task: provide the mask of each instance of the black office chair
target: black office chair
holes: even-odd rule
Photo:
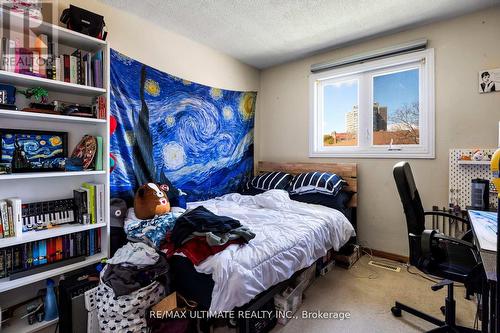
[[[472,244],[464,240],[443,235],[437,230],[425,230],[425,217],[435,215],[447,217],[451,219],[455,219],[468,224],[467,220],[457,216],[437,211],[424,211],[422,204],[413,176],[410,166],[407,162],[398,162],[393,169],[393,174],[403,206],[408,230],[410,257],[410,264],[415,266],[424,273],[443,279],[431,287],[434,292],[447,286],[448,290],[448,295],[445,300],[445,306],[441,308],[446,320],[443,321],[396,301],[391,310],[396,317],[400,317],[403,310],[438,326],[438,327],[428,332],[479,332],[472,329],[455,325],[455,301],[453,295],[453,282],[464,283],[466,290],[466,297],[481,290],[482,269],[478,252]]]

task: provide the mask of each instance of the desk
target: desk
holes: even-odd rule
[[[482,332],[488,333],[486,332],[495,333],[495,328],[496,286],[497,282],[496,267],[497,253],[480,247],[482,245],[485,247],[491,248],[491,242],[494,237],[495,241],[494,244],[496,249],[496,233],[491,234],[484,234],[484,224],[489,222],[484,221],[484,212],[469,210],[468,213],[471,226],[474,236],[474,242],[478,247],[486,277],[486,280],[483,285],[482,300]],[[494,212],[492,218],[496,218],[496,214]]]

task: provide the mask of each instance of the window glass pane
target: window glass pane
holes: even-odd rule
[[[392,144],[396,145],[419,144],[419,69],[412,69],[403,71],[375,76],[373,78],[373,145],[387,145]]]
[[[356,146],[358,143],[358,80],[350,80],[348,81],[343,81],[332,84],[325,85],[323,89],[323,108],[324,112],[323,117],[323,140],[324,146]]]

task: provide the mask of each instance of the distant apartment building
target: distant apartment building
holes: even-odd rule
[[[374,103],[373,108],[373,131],[387,131],[387,122],[388,118],[387,113],[387,106],[380,106],[379,103]],[[358,120],[359,110],[357,105],[354,105],[351,111],[350,111],[345,114],[345,127],[347,133],[357,133],[358,129]]]
[[[346,132],[349,133],[357,133],[358,129],[358,106],[356,105],[354,106],[353,106],[352,110],[346,113],[345,116],[345,122]]]
[[[373,131],[387,131],[387,106],[380,106],[379,103],[374,103],[373,108]]]

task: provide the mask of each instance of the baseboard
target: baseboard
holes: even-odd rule
[[[409,261],[409,257],[396,254],[379,250],[367,248],[368,247],[363,247],[364,251],[370,253],[374,256],[386,259],[404,263],[408,263]]]

